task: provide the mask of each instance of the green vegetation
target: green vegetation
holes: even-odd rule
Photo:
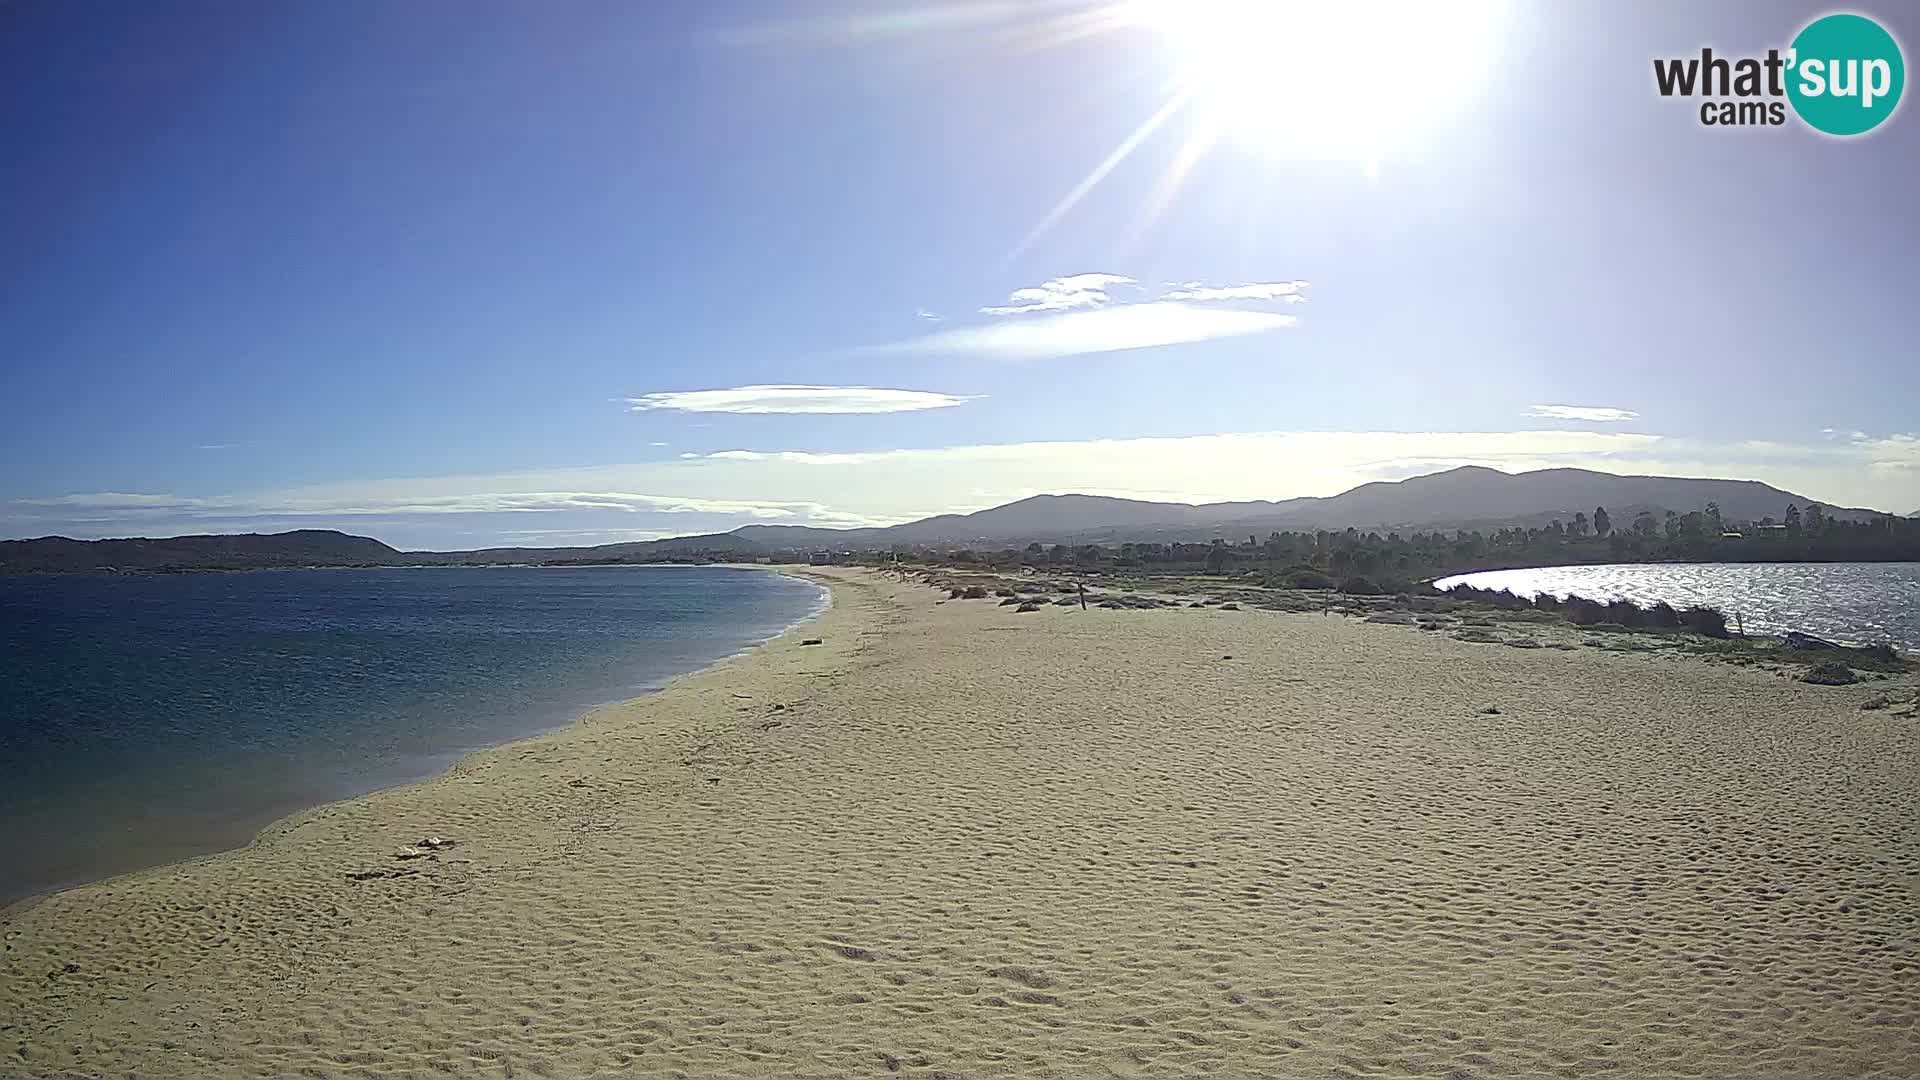
[[[1751,637],[1731,630],[1723,613],[1710,606],[1676,608],[1660,601],[1645,607],[1623,599],[1600,601],[1577,596],[1527,598],[1505,591],[1459,586],[1443,591],[1421,583],[1391,592],[1356,574],[1337,586],[1313,569],[1298,565],[1232,576],[1177,572],[1071,567],[1049,572],[1022,565],[1003,572],[974,559],[970,564],[918,565],[906,560],[891,566],[903,579],[924,582],[954,599],[1000,597],[999,603],[1027,613],[1048,605],[1097,609],[1160,609],[1203,608],[1350,616],[1428,631],[1447,631],[1458,640],[1502,644],[1519,648],[1597,648],[1619,651],[1667,650],[1798,677],[1819,671],[1806,681],[1839,685],[1868,678],[1879,679],[1920,669],[1890,645],[1850,646],[1795,632]],[[1325,584],[1302,589],[1289,582],[1312,576]]]
[[[1724,521],[1715,503],[1701,509],[1684,514],[1640,509],[1626,528],[1618,527],[1604,506],[1542,527],[1510,527],[1487,531],[1298,531],[1200,543],[1123,543],[1111,546],[1029,543],[1023,550],[1010,547],[994,551],[922,549],[882,553],[880,559],[965,565],[1004,570],[1019,567],[1245,576],[1255,574],[1272,588],[1329,589],[1360,578],[1386,592],[1403,592],[1410,583],[1468,571],[1527,566],[1646,562],[1791,562],[1920,561],[1920,521],[1887,516],[1859,522],[1832,519],[1817,504],[1784,506],[1781,520]]]
[[[1625,599],[1598,601],[1574,595],[1562,599],[1548,593],[1529,598],[1504,590],[1486,590],[1462,584],[1440,592],[1445,596],[1510,611],[1531,609],[1557,614],[1576,625],[1600,628],[1640,629],[1686,629],[1712,638],[1726,638],[1730,636],[1724,614],[1713,607],[1693,606],[1679,611],[1663,601],[1644,607]]]

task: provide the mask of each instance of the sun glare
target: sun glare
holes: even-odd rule
[[[1479,85],[1478,73],[1485,69],[1493,26],[1490,0],[1443,3],[1430,0],[1327,0],[1132,0],[1129,20],[1156,30],[1179,57],[1178,92],[1191,96],[1192,106],[1219,138],[1246,140],[1270,149],[1373,160],[1435,123]]]

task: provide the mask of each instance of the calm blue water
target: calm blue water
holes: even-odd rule
[[[1474,573],[1442,579],[1435,584],[1443,589],[1462,582],[1479,588],[1508,590],[1518,595],[1575,594],[1598,600],[1622,597],[1644,605],[1663,600],[1677,607],[1704,603],[1726,611],[1730,624],[1737,612],[1749,633],[1781,633],[1790,629],[1852,644],[1891,643],[1909,650],[1920,650],[1920,563],[1758,563],[1754,564],[1622,564],[1554,567]]]
[[[593,705],[630,698],[766,639],[818,609],[825,593],[813,585],[769,572],[693,567],[342,569],[338,570],[142,576],[0,577],[0,904],[35,892],[244,844],[260,827],[299,808],[434,775],[467,751],[565,725]]]

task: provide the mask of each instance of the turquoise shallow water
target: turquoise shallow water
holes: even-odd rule
[[[770,572],[703,567],[339,569],[335,570],[144,576],[0,577],[0,904],[45,890],[245,844],[258,829],[295,809],[432,776],[466,752],[564,725],[594,705],[631,698],[771,637],[819,608],[825,593],[814,585]]]
[[[1621,564],[1551,567],[1470,573],[1435,582],[1442,589],[1458,583],[1530,596],[1545,592],[1563,597],[1571,593],[1598,600],[1625,598],[1645,605],[1663,600],[1677,607],[1704,603],[1727,612],[1731,624],[1736,613],[1749,633],[1778,633],[1795,630],[1853,644],[1891,643],[1908,650],[1920,650],[1920,563],[1732,563],[1724,564]]]

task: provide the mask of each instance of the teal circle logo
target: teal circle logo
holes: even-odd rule
[[[1889,32],[1873,20],[1857,14],[1841,13],[1823,16],[1803,28],[1791,43],[1787,95],[1796,113],[1812,128],[1830,135],[1845,137],[1867,133],[1890,117],[1898,105],[1904,86],[1904,61],[1898,44]]]

